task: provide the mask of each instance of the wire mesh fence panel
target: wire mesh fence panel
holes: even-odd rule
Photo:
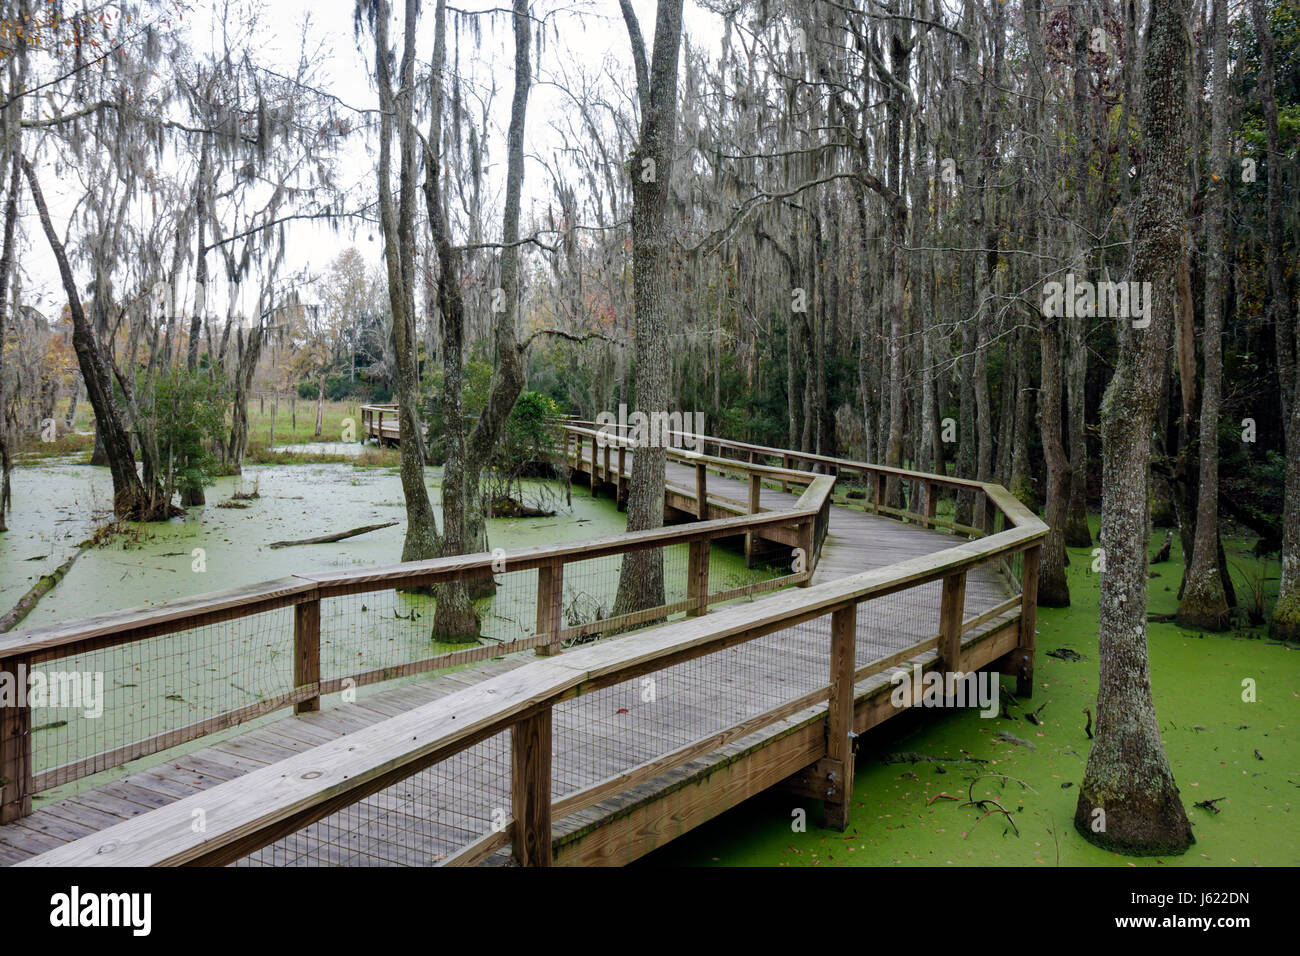
[[[507,730],[396,783],[263,848],[236,862],[235,866],[429,866],[439,864],[488,834],[505,830],[510,820],[510,734]]]
[[[939,634],[939,610],[943,583],[936,581],[865,601],[858,605],[856,644],[856,666],[860,668]]]
[[[321,676],[326,681],[428,660],[442,655],[460,654],[447,662],[449,666],[464,662],[465,650],[484,646],[483,657],[510,651],[510,645],[536,635],[537,570],[522,570],[483,574],[460,584],[473,608],[478,624],[463,634],[452,633],[438,615],[439,588],[383,589],[321,599]]]
[[[480,635],[489,641],[503,645],[502,650],[508,651],[511,644],[537,635],[536,612],[537,608],[539,572],[535,569],[519,571],[505,571],[494,575],[494,586],[489,593],[481,592],[475,604],[481,622]]]
[[[324,598],[320,602],[320,671],[322,680],[335,679],[431,657],[441,649],[450,650],[463,645],[447,645],[444,649],[434,645],[430,638],[435,605],[431,596],[422,592],[388,589]]]
[[[1023,592],[1023,579],[1025,555],[1023,551],[1014,553],[1007,562],[1009,579],[1012,587],[1012,592],[1018,594]]]
[[[767,636],[625,681],[554,706],[554,736],[553,795],[560,799],[657,758],[695,744],[761,716],[789,702],[826,687],[829,679],[830,618],[823,617]]]
[[[577,637],[580,642],[595,639],[601,632],[594,625],[613,616],[623,555],[610,555],[566,563],[563,570],[563,589],[561,601],[561,623],[563,628],[586,628],[591,632]]]
[[[130,759],[169,748],[216,728],[216,721],[235,712],[240,720],[259,716],[259,704],[270,708],[293,689],[294,610],[288,607],[102,649],[73,644],[68,655],[43,662],[32,669],[32,677],[46,692],[32,699],[32,765],[41,789],[123,764]]]

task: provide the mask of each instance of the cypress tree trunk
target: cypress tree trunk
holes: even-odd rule
[[[325,373],[323,368],[319,376],[318,391],[314,432],[314,437],[319,438],[322,436],[323,423],[323,405],[325,390]]]
[[[12,464],[8,441],[9,430],[8,411],[8,400],[5,389],[4,358],[10,278],[13,269],[18,195],[21,186],[19,158],[15,155],[12,161],[6,200],[2,243],[0,247],[0,532],[7,530],[6,514],[11,502],[10,476]]]
[[[1041,379],[1039,397],[1039,423],[1047,470],[1046,507],[1045,519],[1050,528],[1042,547],[1037,596],[1039,604],[1050,607],[1065,607],[1071,603],[1066,575],[1063,531],[1068,504],[1069,464],[1062,442],[1061,405],[1060,319],[1043,316],[1040,327]]]
[[[1221,398],[1222,346],[1221,342],[1224,268],[1223,246],[1227,183],[1228,130],[1227,113],[1227,0],[1212,0],[1213,88],[1209,191],[1206,219],[1206,264],[1203,342],[1204,374],[1199,429],[1199,474],[1193,551],[1186,574],[1176,619],[1184,626],[1216,631],[1226,628],[1228,621],[1228,606],[1219,564],[1218,506],[1219,486],[1218,430]]]
[[[1268,148],[1267,173],[1268,268],[1269,294],[1267,313],[1275,330],[1280,396],[1285,431],[1286,461],[1281,572],[1278,598],[1270,618],[1269,635],[1282,640],[1300,641],[1300,363],[1296,363],[1296,326],[1292,319],[1284,275],[1285,266],[1282,219],[1281,156],[1278,110],[1275,89],[1275,47],[1263,0],[1250,0],[1251,15],[1260,45],[1259,91]]]
[[[146,488],[137,471],[131,440],[118,412],[108,363],[84,313],[79,290],[63,245],[54,229],[38,180],[29,162],[23,158],[22,165],[31,190],[41,224],[56,260],[66,294],[73,323],[73,346],[95,415],[114,486],[114,514],[120,518],[140,521],[157,520],[170,517],[171,511],[156,483]]]
[[[1100,599],[1100,669],[1096,732],[1078,799],[1074,825],[1084,838],[1105,848],[1136,855],[1182,853],[1195,841],[1161,740],[1151,690],[1146,635],[1149,500],[1147,491],[1152,435],[1174,315],[1174,279],[1182,247],[1187,140],[1185,111],[1168,107],[1185,101],[1188,65],[1187,0],[1152,0],[1148,23],[1141,122],[1143,166],[1136,211],[1132,279],[1151,282],[1149,326],[1136,330],[1120,319],[1118,364],[1102,404],[1103,502],[1101,541],[1105,556]]]
[[[1091,537],[1087,522],[1086,501],[1087,458],[1084,431],[1084,390],[1087,366],[1085,335],[1088,319],[1080,313],[1065,319],[1063,331],[1063,358],[1069,480],[1065,493],[1068,498],[1063,528],[1064,544],[1073,547],[1091,547]],[[1083,0],[1070,10],[1073,28],[1072,43],[1074,130],[1077,145],[1074,160],[1074,214],[1077,220],[1076,249],[1080,272],[1087,272],[1092,249],[1085,225],[1095,221],[1090,196],[1092,145],[1095,132],[1092,127],[1089,52],[1093,20],[1087,0]]]
[[[635,326],[634,347],[636,366],[635,407],[644,413],[668,412],[668,337],[669,313],[667,260],[670,240],[667,207],[677,119],[677,83],[683,0],[658,0],[652,60],[647,64],[644,45],[630,0],[620,0],[637,66],[641,111],[641,136],[630,161],[633,186],[632,236]],[[666,452],[656,441],[635,450],[627,500],[628,532],[662,527],[665,490]],[[663,551],[648,549],[624,555],[614,609],[615,616],[664,604]]]
[[[388,0],[380,0],[375,6],[373,22],[376,58],[376,76],[380,99],[379,203],[393,332],[394,359],[401,454],[400,474],[406,508],[407,525],[401,558],[404,562],[433,558],[438,552],[439,540],[424,476],[424,446],[417,413],[419,400],[414,309],[414,245],[415,159],[412,108],[417,0],[407,0],[404,15],[404,34],[398,88],[394,90],[389,62],[389,22],[391,6]],[[399,192],[395,197],[392,182],[392,140],[395,125],[399,136]]]

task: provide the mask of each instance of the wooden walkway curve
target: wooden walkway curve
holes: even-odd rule
[[[319,711],[301,690],[272,702],[299,712],[182,753],[61,799],[58,786],[0,827],[0,864],[205,862],[253,865],[329,865],[545,862],[591,864],[626,863],[771,785],[826,802],[828,825],[845,825],[852,782],[851,738],[892,716],[890,671],[913,664],[967,671],[990,665],[1019,676],[1022,693],[1031,690],[1033,616],[1017,580],[1032,585],[1042,524],[999,489],[989,491],[986,531],[996,509],[1004,514],[1006,549],[936,529],[934,501],[939,487],[985,487],[934,476],[910,486],[926,503],[907,524],[884,508],[886,470],[877,470],[871,496],[850,498],[813,472],[793,473],[793,461],[843,475],[852,463],[709,439],[719,452],[711,457],[675,449],[667,470],[666,511],[744,543],[747,552],[805,546],[813,573],[787,578],[801,586],[708,612],[708,537],[692,541],[686,620],[609,639],[538,660],[527,652],[489,658]],[[631,470],[632,449],[598,450],[591,432],[573,425],[566,443],[574,469],[596,493],[619,494]],[[532,555],[538,577],[537,636],[526,648],[556,651],[563,624],[547,594],[564,568]],[[320,777],[360,752],[367,752],[366,770],[346,773],[348,797],[284,781]],[[0,646],[0,662],[34,659],[44,645],[71,638],[66,630]],[[295,664],[294,685],[329,693],[316,661]],[[809,511],[802,524],[773,520],[799,511],[816,491],[824,492],[822,529]],[[188,826],[198,813],[208,821],[247,818],[216,839]],[[485,694],[499,694],[475,731],[469,725]],[[295,596],[296,630],[311,628],[301,609],[315,606]],[[312,580],[318,600],[333,585],[322,575]],[[522,784],[530,779],[545,794],[542,807]],[[516,710],[500,709],[514,693],[523,701]],[[393,740],[426,741],[401,751]],[[393,573],[374,573],[374,580],[393,584]],[[550,846],[537,845],[536,834],[550,832]],[[288,602],[279,592],[256,600]],[[749,461],[725,461],[728,449]],[[754,464],[776,456],[782,466]]]

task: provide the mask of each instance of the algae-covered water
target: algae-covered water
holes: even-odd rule
[[[927,710],[898,717],[859,740],[851,824],[845,833],[821,829],[820,805],[771,790],[691,832],[641,861],[646,865],[757,866],[1056,866],[1300,865],[1300,649],[1269,642],[1258,630],[1204,635],[1166,623],[1152,623],[1149,633],[1151,678],[1162,737],[1197,841],[1182,857],[1132,858],[1097,849],[1074,832],[1073,817],[1089,747],[1082,708],[1094,706],[1097,684],[1098,583],[1088,549],[1071,549],[1070,583],[1072,607],[1039,610],[1034,698],[1009,707],[1010,718],[981,719],[974,710]],[[1182,566],[1176,542],[1172,562],[1151,566],[1150,612],[1173,613]],[[1249,556],[1252,539],[1225,541],[1240,595],[1261,566]],[[1013,815],[1019,837],[1002,815],[965,806],[974,776],[986,773],[1016,777],[1029,787],[991,777],[975,781],[973,797],[995,799]],[[903,752],[955,759],[966,754],[989,763],[888,763],[886,758]],[[1048,655],[1066,648],[1085,658],[1075,662]],[[1033,749],[994,737],[1000,730],[1033,745]],[[1245,679],[1254,680],[1256,701],[1243,701]],[[1217,813],[1193,804],[1221,797]],[[1039,727],[1022,716],[1043,705]],[[799,810],[806,814],[806,831],[794,832]],[[1002,678],[1004,702],[1015,681]]]
[[[972,710],[928,710],[898,717],[860,740],[852,821],[846,833],[820,829],[820,806],[770,791],[679,838],[642,862],[648,865],[762,866],[925,865],[1295,865],[1300,862],[1300,739],[1300,659],[1295,648],[1270,643],[1257,628],[1215,635],[1190,632],[1164,622],[1150,625],[1151,677],[1162,736],[1198,842],[1182,857],[1128,858],[1097,849],[1075,834],[1072,820],[1089,744],[1081,709],[1094,704],[1097,682],[1097,579],[1088,549],[1071,549],[1071,608],[1040,610],[1034,699],[1010,705],[1011,679],[1001,681],[1009,716],[985,720]],[[334,464],[255,466],[208,489],[208,505],[86,553],[24,623],[25,627],[272,579],[296,572],[393,564],[401,554],[403,510],[400,485],[394,469]],[[107,510],[111,486],[106,471],[64,461],[17,468],[9,533],[0,536],[0,604],[9,607],[36,579],[62,562],[93,529],[93,515]],[[322,631],[328,636],[334,612],[353,643],[323,639],[323,666],[370,666],[432,654],[427,615],[394,620],[427,599],[388,592],[387,600],[323,610]],[[559,513],[553,518],[491,521],[491,546],[507,548],[581,540],[621,532],[626,523],[609,498],[592,499],[587,490],[538,484],[526,493]],[[197,703],[207,712],[231,700],[199,700],[194,689],[143,680],[131,693],[152,695],[153,718],[170,725],[188,722]],[[1177,540],[1171,562],[1152,566],[1150,612],[1172,613],[1182,564]],[[488,629],[508,630],[517,610],[532,606],[527,582],[503,589],[484,609]],[[615,563],[581,579],[582,596],[565,589],[572,614],[583,614],[582,599],[608,604],[618,577]],[[312,536],[392,520],[399,525],[340,543],[270,550],[271,541]],[[1278,571],[1249,557],[1250,539],[1225,542],[1242,598],[1251,578]],[[738,555],[715,547],[710,574],[720,588],[752,578]],[[995,798],[1013,815],[1019,836],[1002,816],[963,806],[976,774],[1002,774],[1024,783],[990,777],[974,781],[974,796]],[[890,763],[889,755],[906,752],[948,758],[948,762]],[[354,625],[364,612],[384,621],[383,640]],[[115,740],[112,721],[94,721],[96,749]],[[45,794],[52,800],[106,779],[102,774]],[[257,490],[245,508],[221,508],[236,493]],[[69,728],[58,733],[81,750],[93,742]],[[1245,679],[1254,681],[1256,701],[1242,700]],[[1221,797],[1218,814],[1192,804]],[[685,556],[670,548],[666,563],[685,567]],[[53,765],[68,755],[52,748],[41,759]],[[440,473],[431,469],[429,479],[436,506]],[[196,571],[195,548],[203,549],[205,571]],[[1073,651],[1082,661],[1050,656],[1054,651]],[[153,761],[118,767],[116,777]],[[1039,726],[1023,716],[1042,707]],[[1033,747],[995,737],[1001,730]],[[977,765],[956,760],[964,755],[986,759]],[[212,735],[185,748],[210,745]]]
[[[397,469],[341,464],[254,466],[207,489],[207,504],[171,521],[131,527],[102,547],[89,549],[21,625],[25,628],[272,580],[295,573],[392,565],[400,560],[405,512]],[[33,756],[37,773],[277,696],[292,688],[293,611],[284,609],[201,629],[147,639],[118,648],[61,659],[47,666],[57,671],[102,676],[102,715],[82,707],[48,707],[42,714]],[[107,471],[62,460],[15,469],[10,530],[0,537],[0,605],[11,606],[38,578],[62,563],[106,516],[112,488]],[[417,661],[465,646],[432,640],[433,600],[430,596],[381,588],[321,602],[321,675],[326,680]],[[621,533],[627,522],[609,497],[592,498],[589,490],[541,481],[524,484],[522,498],[556,514],[552,517],[491,520],[489,546],[504,549],[578,541]],[[506,571],[497,575],[496,594],[477,601],[483,642],[508,644],[534,633],[537,571]],[[619,556],[571,562],[565,569],[563,613],[568,627],[608,617],[618,583]],[[771,576],[764,569],[746,569],[739,553],[716,547],[711,550],[710,580],[714,591]],[[664,548],[666,597],[670,603],[685,598],[686,545]],[[270,543],[311,537],[392,521],[398,524],[340,542],[272,549]],[[428,481],[435,509],[440,508],[441,469],[428,469]],[[362,697],[394,685],[392,681],[360,688]],[[85,782],[47,794],[62,797],[89,784]],[[214,742],[210,735],[189,748]]]
[[[104,548],[86,551],[56,590],[47,595],[23,623],[23,628],[125,608],[154,605],[174,599],[282,577],[292,573],[389,565],[399,562],[405,525],[402,493],[395,469],[355,467],[349,464],[247,466],[243,476],[222,478],[206,491],[207,506],[189,509],[185,518],[143,525]],[[111,507],[111,482],[106,469],[56,462],[18,468],[13,473],[13,503],[8,532],[0,537],[0,603],[10,607],[36,580],[69,557]],[[572,541],[618,533],[626,523],[608,498],[592,499],[585,490],[575,488],[569,504],[559,486],[538,483],[524,495],[560,512],[552,519],[493,519],[489,534],[491,547],[508,548]],[[398,525],[334,544],[269,549],[272,542],[317,536],[395,520]],[[441,469],[429,469],[430,492],[438,508]],[[237,492],[258,494],[257,499],[235,502],[246,507],[222,507]]]

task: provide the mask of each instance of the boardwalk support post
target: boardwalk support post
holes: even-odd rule
[[[827,794],[824,800],[824,825],[842,832],[848,827],[853,790],[854,770],[853,737],[856,606],[852,605],[833,612],[831,621],[830,684],[827,729]]]
[[[752,515],[760,513],[761,475],[752,471],[749,476],[749,492],[748,513]],[[745,560],[747,569],[753,567],[753,561],[757,542],[757,538],[753,531],[745,531]]]
[[[552,711],[547,704],[534,714],[519,721],[511,727],[511,788],[513,825],[512,852],[515,859],[521,866],[552,866],[551,807],[552,739]]]
[[[7,676],[14,684],[14,689],[19,698],[10,705],[0,707],[0,824],[8,824],[32,813],[33,780],[31,711],[26,698],[27,680],[31,663],[31,656],[19,656],[0,661],[0,676]]]
[[[627,499],[627,492],[625,476],[625,461],[626,449],[621,444],[617,453],[616,500],[616,510],[622,511],[626,509]]]
[[[591,497],[595,498],[598,494],[598,482],[597,478],[598,462],[598,442],[593,438],[592,444],[590,466],[590,487]]]
[[[690,604],[686,615],[693,617],[705,614],[707,610],[709,585],[710,541],[705,538],[691,541],[689,547],[687,591],[687,599]]]
[[[295,605],[294,638],[294,685],[296,689],[306,686],[315,686],[319,691],[320,675],[320,602],[318,598]],[[320,697],[318,693],[295,704],[294,714],[320,711]]]
[[[940,615],[940,637],[938,649],[943,670],[951,675],[961,671],[961,649],[966,581],[966,571],[944,577],[942,588]],[[946,697],[955,688],[946,679],[943,686]]]
[[[563,573],[564,567],[562,563],[541,565],[538,569],[538,582],[536,604],[537,611],[535,632],[537,636],[548,635],[548,642],[536,648],[537,656],[553,656],[561,653],[562,606],[563,600]]]
[[[1032,696],[1033,685],[1037,596],[1040,556],[1040,546],[1036,545],[1024,551],[1019,641],[1016,655],[1017,696],[1028,699]]]

